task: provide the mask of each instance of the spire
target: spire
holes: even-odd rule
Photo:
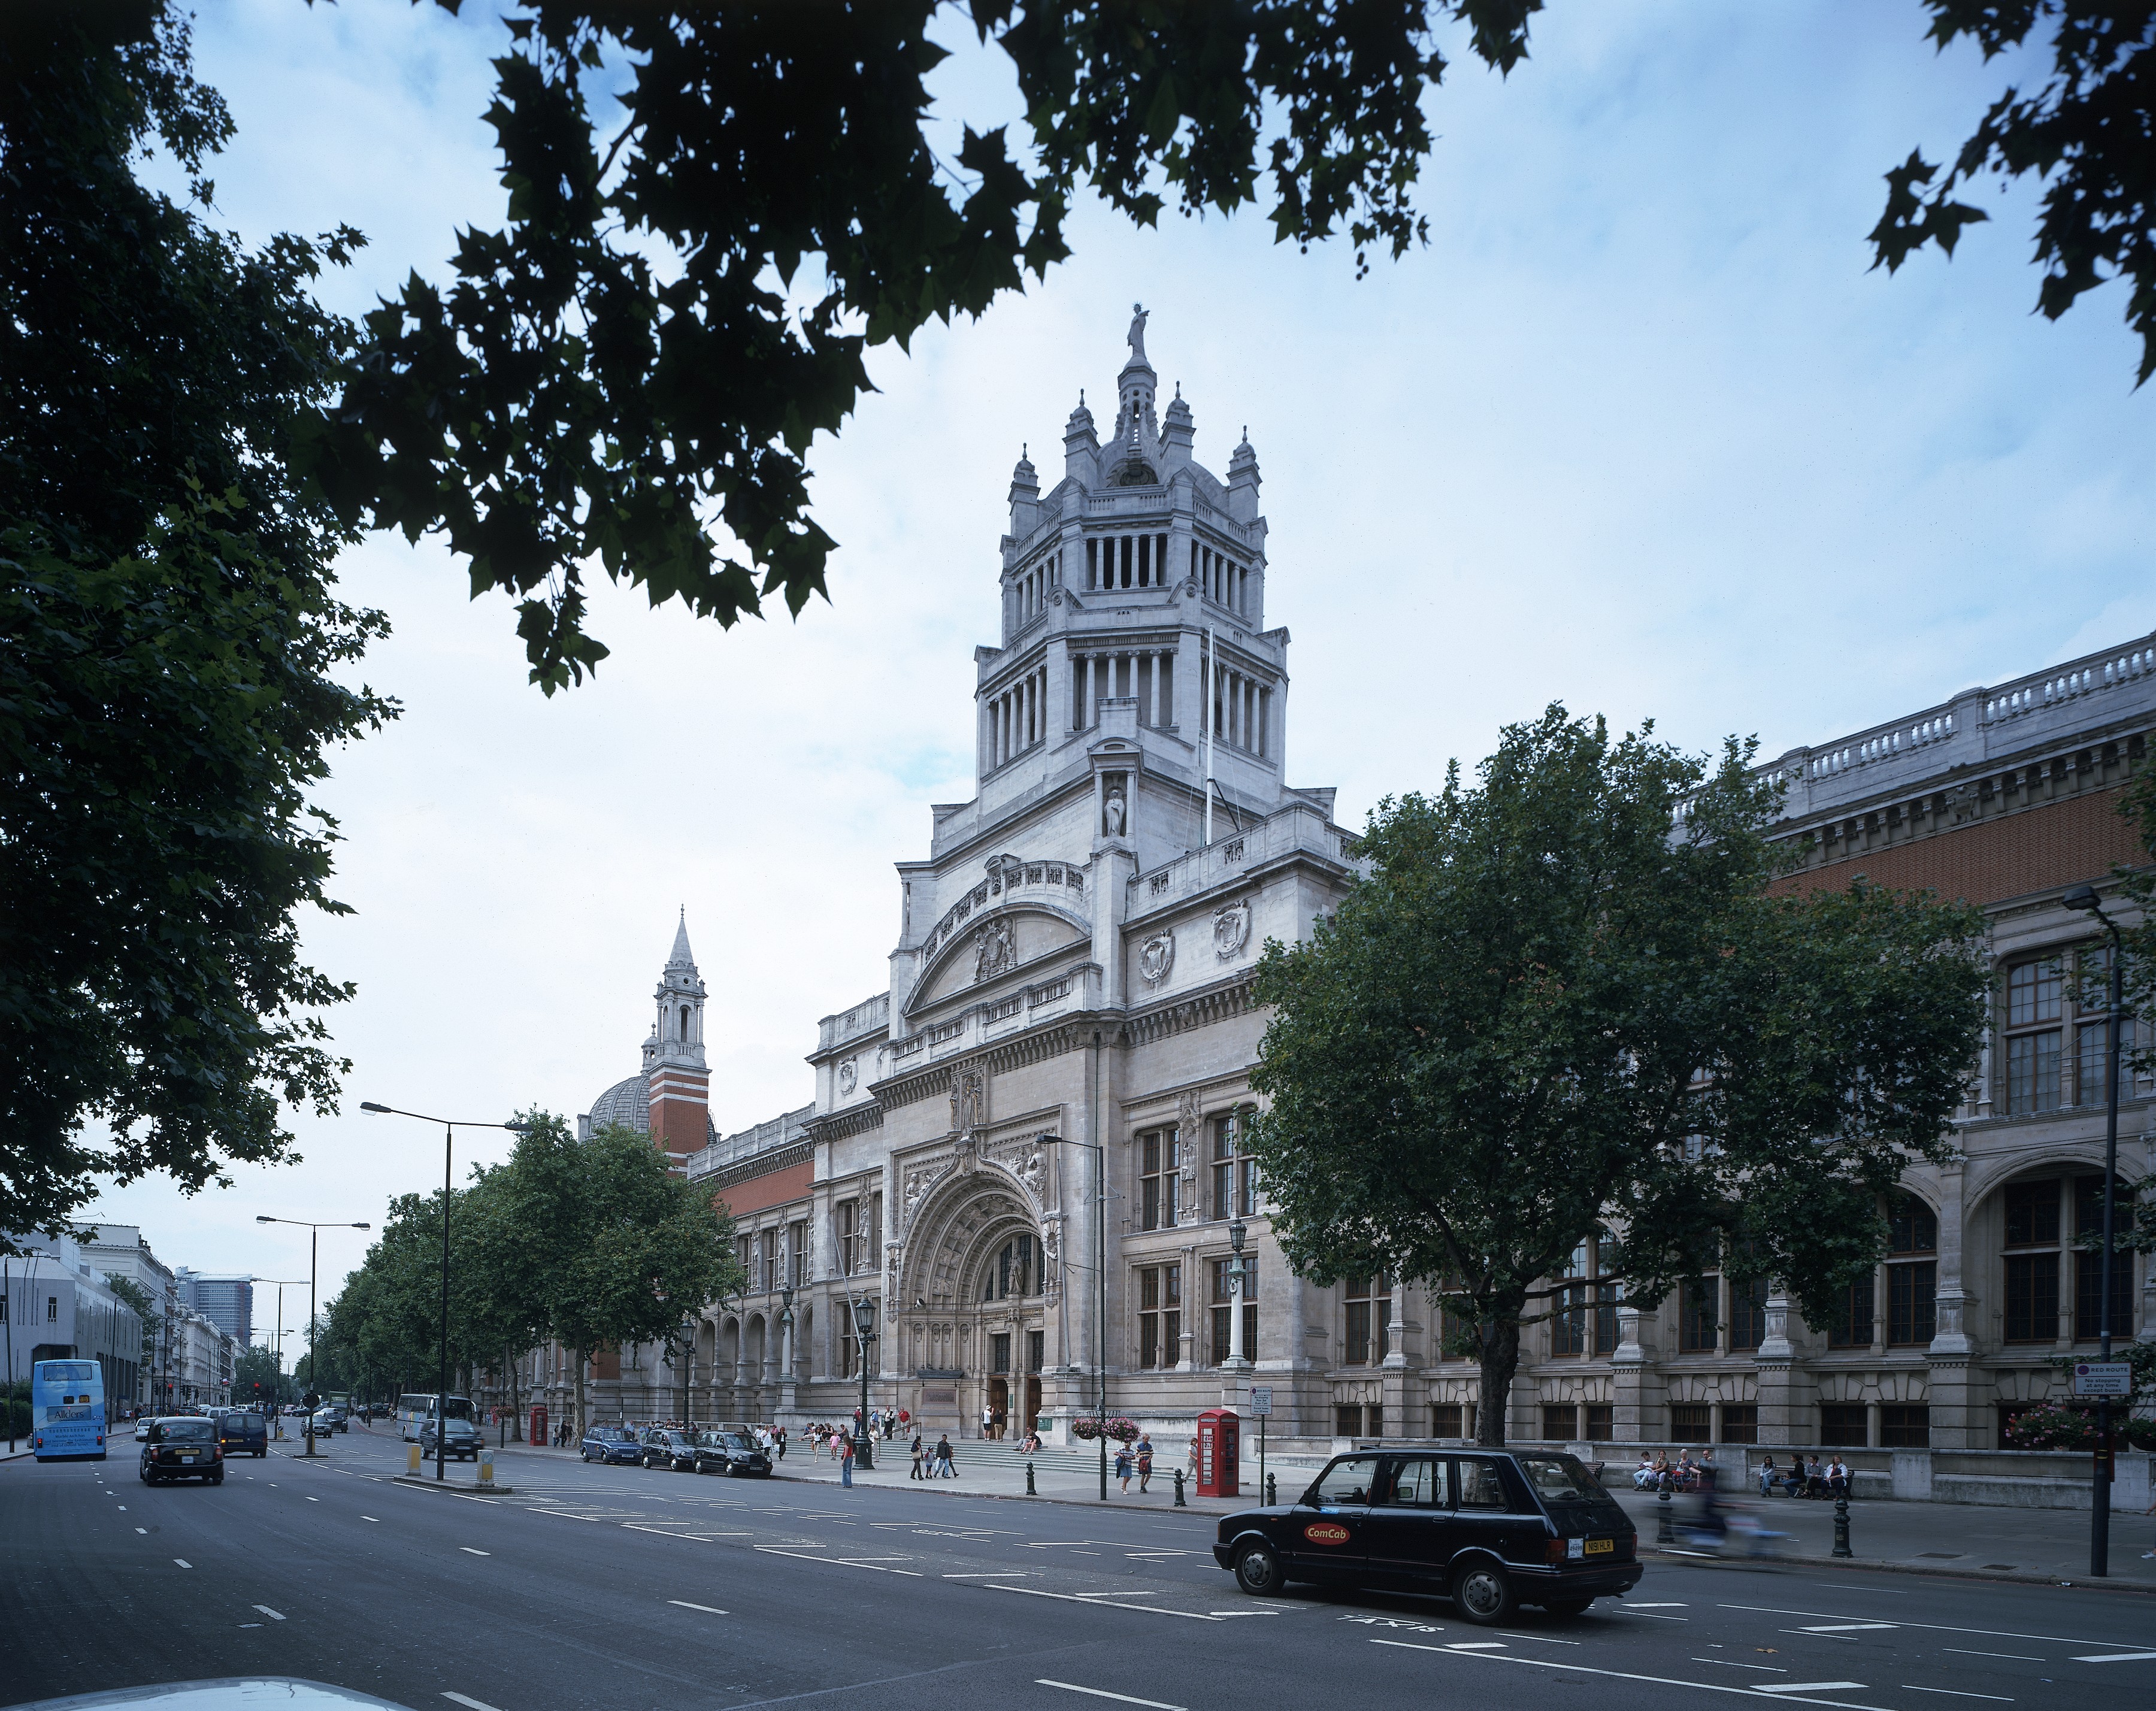
[[[685,929],[685,906],[682,906],[676,933],[666,965],[669,969],[679,968],[694,971],[695,964]]]

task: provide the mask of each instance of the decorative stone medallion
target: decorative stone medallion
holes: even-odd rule
[[[1146,940],[1141,948],[1139,958],[1140,972],[1149,985],[1157,987],[1168,978],[1172,970],[1175,951],[1175,942],[1172,931],[1163,931]]]
[[[1216,952],[1222,961],[1230,960],[1241,953],[1249,940],[1252,912],[1248,900],[1239,900],[1215,910],[1214,918],[1214,936]]]
[[[841,1062],[838,1066],[837,1081],[839,1092],[843,1097],[850,1095],[856,1087],[858,1079],[858,1066],[856,1060],[850,1058]]]

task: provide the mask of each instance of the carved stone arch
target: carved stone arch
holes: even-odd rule
[[[926,1301],[930,1311],[947,1314],[971,1306],[972,1285],[984,1254],[992,1254],[1011,1234],[1027,1233],[1040,1242],[1041,1229],[1037,1207],[1021,1181],[1000,1164],[985,1161],[976,1171],[952,1175],[940,1183],[920,1207],[901,1256],[898,1301],[901,1311],[912,1312],[917,1301]]]
[[[2007,1183],[2021,1177],[2040,1174],[2047,1169],[2101,1174],[2103,1168],[2103,1148],[2100,1138],[2081,1143],[2050,1145],[2034,1151],[1998,1154],[1972,1161],[1964,1171],[1964,1208],[1972,1213]],[[2120,1180],[2133,1188],[2141,1184],[2125,1159],[2121,1159],[2118,1172]]]
[[[927,961],[912,989],[916,996],[904,1007],[908,1016],[936,1003],[947,1002],[950,994],[932,999],[923,996],[935,990],[953,959],[975,955],[974,929],[985,922],[1030,914],[1045,917],[1070,927],[1083,939],[1091,939],[1091,920],[1063,906],[1042,898],[1028,897],[1019,901],[984,907],[973,912],[961,931],[953,933]]]

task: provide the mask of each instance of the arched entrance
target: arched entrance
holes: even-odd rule
[[[995,1164],[977,1161],[949,1180],[920,1209],[903,1250],[896,1318],[900,1341],[891,1364],[900,1372],[901,1405],[910,1407],[929,1436],[1009,1438],[1029,1429],[1039,1413],[1046,1306],[1054,1285],[1032,1197],[1021,1180]]]

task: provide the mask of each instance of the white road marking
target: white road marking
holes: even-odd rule
[[[1512,1632],[1509,1631],[1496,1631],[1507,1638],[1532,1641],[1542,1643],[1554,1643],[1578,1647],[1585,1642],[1563,1639],[1544,1635]]]
[[[1672,1602],[1637,1602],[1626,1601],[1623,1607],[1631,1609],[1659,1609],[1689,1607],[1688,1603],[1681,1601]]]
[[[306,1496],[305,1500],[309,1501],[318,1502],[321,1500],[313,1496]]]
[[[1036,1684],[1139,1706],[1152,1708],[1152,1711],[1183,1711],[1183,1708],[1093,1688],[1045,1678],[1036,1678]]]
[[[670,1604],[711,1614],[725,1615],[729,1613],[725,1610],[680,1600],[668,1600]]]
[[[360,1518],[370,1522],[375,1522],[378,1523],[378,1518],[362,1514]]]
[[[120,1504],[119,1508],[120,1512],[126,1513],[127,1506],[124,1504]]]
[[[1847,1701],[1813,1699],[1791,1690],[1771,1691],[1767,1688],[1699,1682],[1554,1662],[1505,1652],[1467,1654],[1481,1660],[1686,1688],[1745,1697],[1770,1697],[1780,1701],[1837,1706],[1844,1711],[1887,1711],[1887,1708],[1856,1705]],[[1450,1652],[1450,1647],[1372,1637],[1369,1643],[1403,1649],[1440,1653]]]
[[[2067,1644],[2132,1645],[2131,1642],[2102,1642],[2045,1634],[1983,1629],[1906,1621],[1893,1626],[1914,1631],[1945,1631],[1998,1637],[2009,1637],[2041,1640]],[[1810,1611],[1773,1606],[1755,1606],[1736,1604],[1722,1604],[1718,1608],[1763,1613],[1794,1615],[1836,1621],[1861,1620],[1838,1613]]]
[[[1114,1607],[1183,1619],[1213,1621],[1220,1619],[1210,1615],[1166,1609],[1137,1603],[1120,1603],[1105,1604],[1099,1601],[1036,1589],[1020,1588],[997,1584],[983,1590],[994,1590],[1065,1601],[1086,1603],[1090,1608]]]
[[[2001,1703],[2015,1703],[2013,1699],[2005,1696],[1988,1695],[1963,1691],[1927,1688],[1913,1684],[1902,1684],[1904,1690],[1915,1691],[1957,1697],[1963,1697]]]
[[[1442,1649],[1456,1652],[1499,1650],[1506,1649],[1502,1642],[1465,1642],[1450,1643]]]
[[[490,1556],[491,1553],[470,1547],[459,1547],[460,1550],[465,1553],[484,1557]]]
[[[1764,1672],[1787,1673],[1788,1669],[1775,1667],[1758,1665],[1728,1660],[1712,1660],[1694,1656],[1690,1661],[1742,1668]]]
[[[1783,1631],[1825,1634],[1893,1628],[1899,1625],[1875,1621],[1853,1621],[1840,1623],[1811,1625],[1801,1629]]]
[[[1948,1647],[1942,1647],[1942,1651],[1981,1657],[2011,1659],[2020,1661],[2046,1661],[2040,1656],[2029,1654],[2010,1654]]]
[[[916,1578],[924,1578],[922,1572],[888,1566],[878,1561],[837,1557],[821,1551],[799,1550],[770,1545],[757,1545],[752,1548],[760,1552],[788,1555],[795,1559],[864,1568],[876,1571]]]
[[[967,1573],[945,1574],[941,1577],[949,1579],[981,1578],[993,1579],[1016,1578],[1025,1577],[1031,1571],[971,1571]]]
[[[2104,1662],[2156,1659],[2156,1651],[2139,1651],[2123,1652],[2075,1657],[2071,1661],[2092,1662]]]
[[[444,1691],[442,1696],[470,1708],[470,1711],[497,1711],[497,1708],[476,1699],[457,1693]]]
[[[138,1525],[135,1529],[139,1534],[142,1534],[146,1536],[147,1529]]]
[[[265,1605],[258,1604],[252,1606],[259,1611],[269,1616],[274,1621],[281,1621],[287,1620],[283,1614]]]
[[[1808,1683],[1780,1684],[1762,1684],[1753,1691],[1767,1693],[1808,1693],[1823,1692],[1863,1689],[1866,1684],[1851,1681],[1823,1681]]]
[[[185,1559],[172,1559],[177,1565],[184,1570],[192,1569],[192,1565]]]

